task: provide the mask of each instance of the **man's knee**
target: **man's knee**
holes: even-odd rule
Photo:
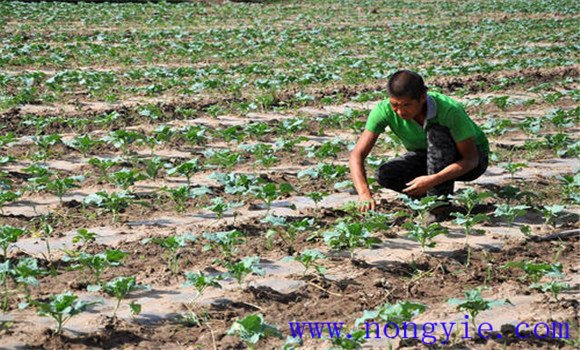
[[[377,170],[376,175],[376,180],[382,187],[400,192],[403,188],[401,182],[401,177],[397,175],[397,171],[398,167],[394,160],[381,165]]]

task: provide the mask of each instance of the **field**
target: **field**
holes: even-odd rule
[[[571,1],[314,1],[224,2],[82,3],[0,2],[0,349],[82,349],[89,348],[160,349],[342,349],[375,348],[574,349],[580,346],[579,300],[580,130],[579,2]],[[378,165],[406,151],[394,133],[384,133],[366,163],[367,173],[379,205],[377,212],[359,214],[348,165],[349,153],[363,129],[369,112],[385,95],[387,77],[401,67],[422,73],[430,89],[455,97],[486,133],[491,147],[490,166],[484,175],[471,183],[456,183],[455,214],[438,226],[426,226],[424,214],[437,200],[414,201],[379,187],[373,179]],[[431,322],[464,322],[472,335],[487,321],[494,329],[466,339],[459,331],[447,338],[440,328],[432,341],[424,327],[416,339],[365,337],[364,321],[384,323],[412,321],[421,326]],[[306,329],[303,341],[292,337],[288,322],[342,322],[350,338],[331,339],[326,329],[318,340]],[[558,322],[570,325],[561,337],[555,336]],[[515,326],[522,321],[533,326],[518,335]]]

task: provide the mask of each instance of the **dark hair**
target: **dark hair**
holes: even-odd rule
[[[403,97],[409,97],[418,100],[429,89],[425,86],[423,78],[415,72],[408,70],[399,70],[390,77],[388,82],[387,91],[390,97],[400,98]]]

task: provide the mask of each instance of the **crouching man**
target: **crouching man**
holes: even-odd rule
[[[368,186],[364,162],[382,132],[388,127],[402,142],[408,152],[381,165],[377,173],[377,182],[384,187],[417,198],[427,195],[453,195],[454,181],[472,181],[484,173],[488,165],[489,144],[483,132],[466,113],[460,103],[440,93],[428,92],[421,75],[408,70],[400,70],[389,78],[387,90],[389,98],[379,103],[371,112],[367,120],[365,129],[352,152],[349,159],[351,175],[359,197],[359,207],[361,211],[375,210],[376,203]]]

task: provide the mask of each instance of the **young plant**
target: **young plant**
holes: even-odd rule
[[[58,144],[62,144],[62,140],[59,134],[53,134],[51,135],[37,136],[33,136],[33,141],[39,149],[39,152],[35,154],[35,157],[40,160],[48,159],[51,155],[51,151],[50,153],[51,148]]]
[[[563,195],[573,204],[580,204],[580,192],[578,188],[580,187],[580,173],[573,175],[564,175],[558,178],[560,179],[563,191]]]
[[[0,263],[0,283],[3,287],[3,297],[1,306],[4,313],[8,311],[10,299],[10,290],[8,284],[9,278],[10,280],[12,270],[11,266],[11,262],[8,258],[2,263]]]
[[[38,266],[38,261],[34,258],[26,257],[28,258],[21,258],[18,262],[10,272],[14,280],[18,286],[22,287],[25,293],[25,298],[26,302],[20,303],[18,308],[25,308],[31,300],[30,293],[30,286],[38,286],[39,284],[37,277],[43,275],[47,272]]]
[[[314,202],[315,206],[315,210],[318,211],[319,207],[318,208],[318,203],[320,203],[324,198],[324,197],[328,195],[328,193],[326,192],[320,192],[314,191],[307,194],[308,199],[309,198]]]
[[[140,181],[146,179],[146,176],[137,169],[123,169],[119,171],[114,172],[109,175],[109,180],[116,186],[120,187],[126,191],[129,187],[134,185],[135,182]]]
[[[175,211],[178,213],[184,212],[187,206],[187,202],[190,198],[190,190],[189,186],[179,186],[181,187],[174,188],[162,187],[161,190],[169,195],[173,201],[175,205]]]
[[[150,238],[143,239],[141,242],[143,244],[153,243],[158,245],[166,250],[166,260],[169,268],[175,275],[179,270],[179,255],[183,249],[188,246],[190,242],[194,242],[197,240],[197,236],[190,234],[184,234],[182,235]]]
[[[471,253],[471,249],[468,243],[468,238],[472,231],[474,225],[489,220],[488,216],[484,214],[480,214],[472,215],[472,212],[476,205],[481,204],[483,200],[494,195],[489,191],[477,193],[473,188],[466,188],[459,192],[453,196],[451,196],[452,200],[455,204],[463,206],[466,210],[466,214],[455,212],[450,214],[456,217],[454,223],[463,226],[466,238],[465,239],[465,246],[467,247],[468,253],[466,264],[466,268],[469,266]]]
[[[265,215],[268,215],[270,211],[272,202],[278,198],[278,197],[287,195],[295,189],[288,183],[282,183],[278,186],[274,183],[268,183],[261,186],[253,186],[252,192],[256,198],[262,200],[265,205],[267,210]]]
[[[69,190],[73,188],[79,188],[78,183],[84,181],[84,176],[74,176],[63,178],[57,178],[51,181],[45,182],[45,190],[52,194],[58,196],[60,204],[64,203],[62,199]]]
[[[114,296],[117,300],[116,306],[113,311],[112,317],[115,317],[122,300],[126,298],[127,295],[133,291],[137,290],[148,289],[148,286],[137,284],[135,277],[131,276],[129,277],[118,277],[108,282],[103,286],[103,290],[108,294]],[[131,307],[131,311],[136,310],[141,306],[133,302],[133,306]]]
[[[426,226],[426,222],[427,214],[432,210],[438,207],[442,206],[446,204],[443,200],[444,199],[441,195],[440,197],[434,196],[426,196],[422,198],[418,199],[414,199],[409,197],[405,195],[400,195],[400,197],[407,206],[416,214],[415,221],[418,225]]]
[[[143,142],[145,138],[144,134],[134,131],[129,131],[122,129],[112,131],[106,136],[101,139],[104,143],[110,144],[116,148],[121,150],[123,154],[127,155],[129,147],[130,146],[138,142]]]
[[[247,275],[252,274],[263,276],[265,274],[265,270],[259,266],[260,259],[257,255],[253,257],[246,257],[235,263],[227,262],[226,266],[228,270],[228,276],[233,277],[240,286]]]
[[[191,178],[195,173],[199,172],[202,168],[199,164],[199,160],[197,158],[193,158],[193,159],[186,161],[175,167],[167,170],[167,175],[172,176],[176,176],[176,174],[182,176],[186,176],[187,186],[191,188]]]
[[[236,165],[242,163],[244,159],[241,153],[233,151],[226,149],[221,150],[207,149],[203,154],[206,159],[205,164],[211,166],[226,169],[232,169]]]
[[[92,290],[98,289],[101,283],[101,276],[108,268],[122,265],[122,260],[130,254],[119,250],[111,249],[102,253],[94,254],[95,255],[82,252],[69,255],[66,255],[61,259],[65,262],[72,262],[70,269],[87,269],[91,271],[94,277],[93,283],[95,287],[91,287]]]
[[[323,253],[318,250],[314,249],[307,249],[302,252],[298,255],[294,257],[293,256],[293,260],[299,262],[304,266],[304,270],[303,275],[305,275],[310,267],[318,260],[324,259],[327,257]],[[325,272],[325,268],[319,265],[315,265],[315,270],[319,273],[323,275]]]
[[[520,269],[524,271],[525,275],[520,278],[522,281],[526,281],[534,283],[538,283],[542,277],[546,276],[553,277],[562,277],[562,273],[563,267],[561,263],[556,263],[552,264],[540,262],[541,263],[537,263],[530,261],[512,261],[500,266],[504,269],[511,268],[516,268]]]
[[[237,246],[245,242],[244,235],[241,231],[237,230],[233,230],[229,231],[225,231],[212,233],[204,233],[203,237],[209,242],[203,246],[202,250],[205,251],[212,250],[217,248],[220,252],[223,258],[227,261],[229,261],[237,251]]]
[[[143,160],[143,162],[145,166],[145,174],[148,178],[153,180],[156,179],[161,169],[164,168],[165,162],[159,157],[157,156],[155,157]]]
[[[233,202],[227,202],[221,197],[214,197],[211,201],[211,205],[205,207],[205,209],[212,211],[216,216],[219,221],[224,217],[224,213],[228,211],[239,207],[243,205],[243,203]]]
[[[82,251],[84,251],[88,244],[96,241],[97,234],[93,232],[91,232],[86,229],[82,228],[77,230],[77,234],[72,238],[72,243],[76,243],[75,244],[80,242],[82,247]]]
[[[493,214],[495,217],[505,217],[507,220],[508,226],[511,227],[516,218],[522,216],[526,215],[527,211],[529,207],[525,205],[521,205],[511,206],[507,204],[502,204],[497,206]]]
[[[74,316],[83,312],[90,306],[97,303],[95,302],[87,302],[78,300],[78,297],[71,292],[66,292],[62,294],[49,296],[49,301],[44,302],[40,301],[33,301],[32,304],[37,308],[37,313],[41,316],[48,316],[54,319],[57,325],[55,332],[57,334],[61,334],[63,325]]]
[[[510,160],[510,162],[504,163],[500,163],[499,166],[503,168],[505,170],[510,174],[511,181],[513,182],[515,178],[515,173],[519,172],[521,170],[526,167],[526,163],[515,163]]]
[[[0,214],[4,215],[3,207],[8,203],[10,203],[21,197],[21,193],[19,192],[15,192],[8,190],[0,190]]]
[[[559,205],[555,204],[557,205],[544,205],[541,209],[543,216],[545,220],[543,225],[547,225],[549,224],[553,226],[554,228],[556,225],[555,220],[558,216],[562,214],[566,208],[567,207],[563,205]]]
[[[103,209],[106,212],[110,212],[112,215],[112,222],[115,223],[119,220],[121,211],[129,207],[132,203],[136,203],[134,200],[135,197],[127,191],[113,192],[109,194],[109,193],[103,191],[99,191],[84,198],[83,204],[88,205],[93,205]]]
[[[109,170],[113,167],[119,165],[119,159],[106,159],[92,158],[87,162],[92,166],[97,168],[100,172],[100,174],[99,181],[106,182],[108,182],[110,177],[109,174]]]
[[[406,301],[401,301],[394,304],[386,303],[378,307],[371,311],[368,310],[364,310],[363,315],[355,320],[355,327],[359,328],[361,324],[369,324],[368,320],[374,320],[373,324],[379,325],[375,322],[380,321],[381,324],[393,323],[392,324],[402,325],[405,322],[410,322],[415,317],[424,312],[427,308],[427,306],[421,303]],[[376,332],[379,332],[378,327]]]
[[[86,157],[90,151],[98,145],[103,142],[99,140],[94,140],[88,135],[80,135],[68,142],[66,142],[66,145],[76,150],[81,153],[83,157]]]
[[[286,217],[278,216],[268,215],[259,221],[262,223],[267,223],[273,227],[266,232],[266,237],[271,240],[275,235],[279,235],[289,248],[292,253],[294,250],[293,246],[296,239],[299,234],[313,228],[315,223],[314,219],[310,218],[304,218],[298,221],[287,222]]]
[[[332,231],[328,231],[323,234],[324,240],[329,247],[336,250],[348,249],[351,260],[354,256],[354,249],[358,247],[370,247],[381,242],[379,239],[371,236],[369,231],[361,223],[353,223],[339,222]]]
[[[234,324],[230,328],[226,334],[229,335],[237,335],[245,344],[248,349],[252,350],[256,349],[257,343],[262,339],[274,336],[282,339],[283,337],[280,331],[274,326],[265,323],[262,315],[258,314],[252,314],[254,315],[249,315],[240,320],[236,320]]]
[[[544,293],[551,292],[555,300],[559,301],[558,295],[563,291],[568,290],[572,288],[569,284],[559,281],[551,281],[544,283],[534,283],[530,284],[529,288],[539,290]]]
[[[185,287],[193,286],[197,290],[198,294],[194,299],[196,299],[202,296],[205,290],[209,287],[221,288],[221,285],[217,282],[223,279],[223,277],[221,274],[212,276],[207,275],[200,271],[201,272],[186,272],[185,274],[186,282],[182,285]]]
[[[8,225],[2,225],[0,228],[0,249],[2,249],[3,255],[3,260],[8,260],[7,254],[9,248],[11,244],[16,243],[19,238],[23,235],[27,233],[27,231],[23,229],[18,228]]]
[[[508,299],[502,300],[495,300],[483,299],[481,296],[481,288],[477,288],[475,289],[469,290],[464,293],[465,299],[452,298],[448,299],[448,304],[456,306],[457,311],[463,312],[467,311],[470,317],[474,329],[477,329],[477,325],[475,321],[476,317],[480,312],[485,311],[497,306],[502,306],[508,304],[513,305]]]
[[[432,248],[437,244],[432,240],[439,235],[448,233],[448,229],[444,227],[438,223],[432,223],[426,226],[414,223],[415,222],[408,222],[403,225],[404,228],[408,230],[408,237],[416,241],[420,244],[421,252],[424,253],[426,247]]]

